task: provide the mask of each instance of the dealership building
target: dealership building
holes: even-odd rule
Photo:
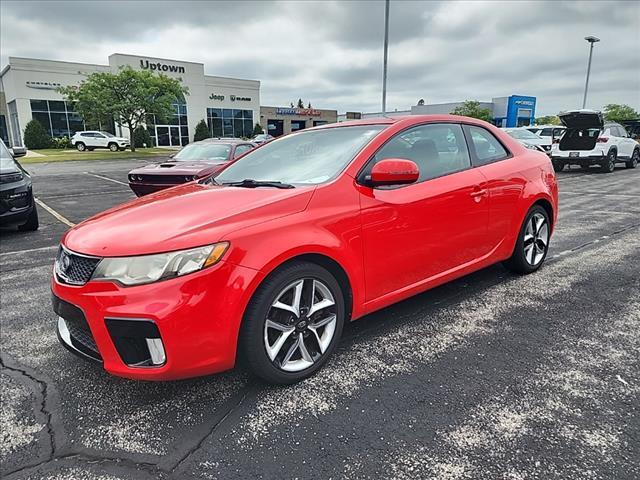
[[[9,57],[9,63],[0,73],[0,136],[11,146],[23,146],[23,134],[26,124],[33,119],[38,120],[53,137],[71,136],[77,131],[88,129],[86,124],[70,102],[66,102],[57,89],[62,86],[73,86],[79,84],[94,72],[117,72],[122,66],[129,66],[134,69],[155,71],[179,79],[188,90],[188,94],[175,101],[173,114],[169,118],[161,119],[149,114],[146,120],[146,125],[157,146],[182,146],[192,141],[197,123],[204,119],[207,123],[213,136],[251,137],[255,123],[261,123],[260,96],[260,81],[205,75],[203,63],[197,63],[116,53],[110,56],[106,65]],[[100,125],[100,129],[119,135],[129,137],[128,129],[110,121],[108,125]]]
[[[489,109],[492,113],[493,123],[500,127],[513,127],[526,126],[535,124],[535,117],[536,97],[516,95],[512,95],[505,97],[499,97],[493,98],[491,102],[479,102],[480,108]],[[437,114],[449,114],[465,102],[450,102],[452,103],[426,104],[413,106],[407,110],[397,110],[385,113],[388,116],[416,115]],[[344,121],[354,119],[360,119],[378,117],[382,116],[382,112],[372,112],[368,113],[354,112],[348,112],[338,116],[338,121]]]
[[[264,131],[276,137],[303,129],[336,122],[338,117],[337,110],[330,110],[310,108],[268,107],[260,107],[260,123]]]

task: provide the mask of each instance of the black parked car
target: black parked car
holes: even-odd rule
[[[9,149],[0,139],[0,226],[17,226],[20,231],[36,231],[39,226],[38,215],[33,196],[31,177],[14,158],[27,154],[25,149]]]

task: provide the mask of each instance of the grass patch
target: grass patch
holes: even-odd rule
[[[162,148],[142,148],[132,152],[128,150],[124,151],[112,152],[108,150],[99,150],[80,152],[76,150],[50,149],[34,150],[34,152],[45,156],[23,157],[17,160],[22,164],[50,162],[90,160],[116,160],[140,158],[168,156],[176,152],[173,150]]]

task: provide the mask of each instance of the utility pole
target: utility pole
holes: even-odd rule
[[[586,105],[588,89],[590,74],[594,44],[600,41],[600,39],[594,36],[588,36],[584,38],[590,43],[588,66],[586,77],[582,108],[585,109]]]
[[[386,113],[386,96],[387,74],[388,48],[388,42],[389,20],[389,8],[390,0],[385,0],[385,24],[384,47],[383,74],[382,99],[382,111],[383,117]]]

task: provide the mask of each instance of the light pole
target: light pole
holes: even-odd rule
[[[389,15],[389,4],[390,0],[385,0],[385,24],[384,47],[383,74],[382,99],[382,115],[384,116],[386,112],[386,95],[387,73],[388,46]]]
[[[595,43],[600,41],[600,39],[594,36],[588,36],[584,38],[590,43],[590,47],[588,65],[584,93],[582,108],[585,109],[586,105],[587,96],[589,81],[591,66],[593,50]]]

